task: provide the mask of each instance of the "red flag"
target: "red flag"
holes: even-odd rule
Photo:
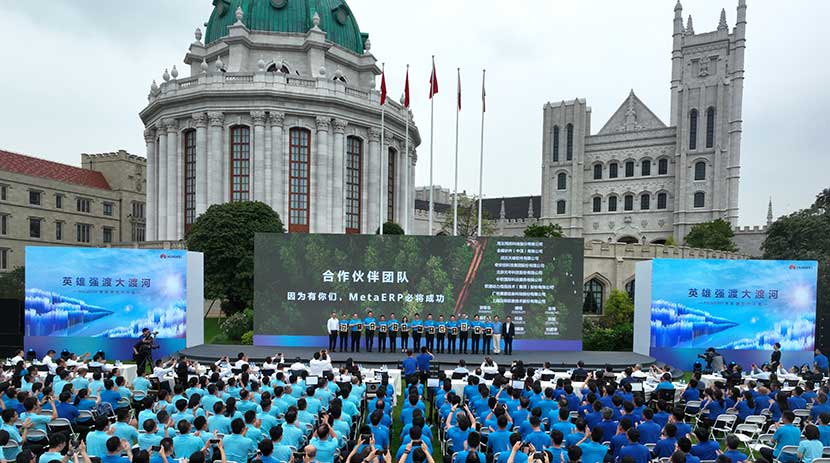
[[[438,85],[435,64],[433,59],[433,64],[432,71],[430,79],[430,89],[429,98],[432,99],[434,95],[438,93]]]
[[[486,99],[485,80],[485,72],[487,71],[483,71],[482,80],[482,112],[486,112]]]
[[[387,97],[387,91],[385,77],[385,71],[382,71],[382,76],[380,92],[381,92],[380,97],[380,105],[384,105]]]
[[[409,80],[408,65],[407,67],[404,94],[404,107],[409,109],[410,105],[410,99]]]
[[[458,111],[460,111],[462,106],[461,97],[461,85],[460,72],[460,68],[458,68],[458,74],[457,95],[457,107]]]

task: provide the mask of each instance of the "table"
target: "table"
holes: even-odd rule
[[[403,389],[402,382],[402,371],[399,369],[361,369],[361,373],[364,378],[374,378],[376,373],[387,373],[388,375],[390,384],[392,384],[394,388],[396,396],[401,395]]]

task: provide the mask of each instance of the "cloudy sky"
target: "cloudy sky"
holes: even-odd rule
[[[416,184],[428,184],[429,103],[427,99],[430,55],[436,54],[440,88],[435,104],[436,120],[435,181],[452,188],[453,170],[455,69],[461,66],[465,106],[461,126],[460,190],[478,191],[479,113],[481,68],[487,68],[488,103],[484,188],[486,197],[540,194],[542,106],[545,102],[584,97],[593,109],[592,127],[597,131],[632,89],[664,122],[668,122],[671,36],[674,0],[593,1],[533,0],[349,0],[362,31],[370,32],[375,57],[386,62],[389,90],[394,95],[401,93],[405,64],[410,63],[413,107],[425,143],[420,148]],[[137,115],[145,104],[150,83],[175,64],[183,70],[182,60],[196,28],[206,22],[213,7],[210,0],[149,0],[139,1],[79,0],[0,1],[3,79],[0,118],[0,148],[78,165],[80,152],[102,152],[120,149],[144,155],[143,127]],[[824,31],[830,12],[830,2],[810,0],[780,2],[749,0],[740,203],[742,226],[764,223],[768,198],[772,195],[776,216],[809,205],[819,190],[829,186],[826,140],[830,125],[825,108],[830,107],[830,41]],[[721,8],[726,8],[728,22],[734,27],[737,0],[685,0],[684,15],[693,14],[696,32],[715,30]]]

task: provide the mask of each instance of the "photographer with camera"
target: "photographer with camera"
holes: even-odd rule
[[[154,337],[159,333],[156,331],[151,332],[150,329],[146,327],[142,329],[142,335],[133,347],[133,356],[139,371],[146,371],[147,366],[153,366],[152,350],[160,347],[155,344]]]
[[[716,352],[715,348],[709,347],[702,355],[698,355],[698,358],[704,359],[706,362],[706,367],[704,371],[706,373],[714,373],[719,372],[724,369],[724,361],[722,355]]]

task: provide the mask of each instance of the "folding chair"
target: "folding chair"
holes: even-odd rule
[[[798,461],[797,454],[798,446],[791,445],[787,445],[782,447],[778,458],[775,459],[775,462],[781,462],[780,458],[782,454],[786,454],[791,455],[791,459],[788,461]]]
[[[738,419],[738,415],[724,414],[720,414],[716,419],[710,431],[710,439],[716,439],[715,433],[718,432],[722,433],[724,438],[728,434],[733,432]]]
[[[701,410],[702,401],[698,400],[692,400],[685,403],[684,408],[684,415],[687,420],[692,420],[692,424],[697,426]]]
[[[750,454],[749,456],[751,460],[754,460],[754,453],[751,445],[755,443],[762,430],[756,424],[748,423],[738,424],[735,430],[735,436],[748,450]]]
[[[49,434],[52,434],[60,432],[67,431],[74,436],[75,434],[70,421],[65,418],[57,418],[46,424]]]

